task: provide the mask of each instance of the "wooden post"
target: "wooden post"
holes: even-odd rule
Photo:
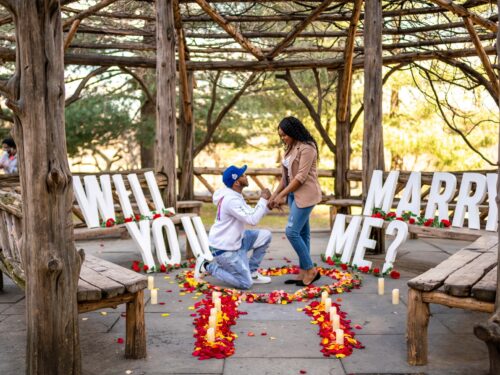
[[[0,0],[0,4],[10,11],[14,20],[16,32],[16,70],[8,85],[0,85],[0,93],[7,97],[7,105],[12,109],[14,119],[13,134],[17,144],[23,211],[21,249],[24,270],[26,277],[26,323],[27,329],[26,374],[81,374],[77,297],[77,289],[81,258],[76,251],[73,239],[73,227],[71,211],[73,198],[72,179],[68,163],[66,147],[64,117],[65,96],[62,28],[60,2],[52,0]]]
[[[180,123],[179,130],[179,145],[178,143],[179,162],[181,173],[179,177],[179,196],[181,200],[192,200],[194,196],[194,179],[193,175],[194,161],[194,127],[192,101],[193,95],[193,85],[194,81],[193,72],[188,72],[186,66],[186,61],[189,60],[189,54],[187,48],[178,1],[174,1],[174,18],[178,44],[179,78],[179,89],[181,106],[179,112]]]
[[[2,292],[4,287],[3,276],[3,274],[0,270],[0,292]]]
[[[176,106],[175,102],[176,90],[175,34],[173,7],[173,0],[158,0],[156,3],[156,42],[157,48],[156,71],[157,92],[156,107],[155,166],[156,173],[160,173],[165,175],[169,184],[164,191],[163,197],[166,207],[176,207],[176,185],[177,181],[176,170]]]
[[[365,202],[368,191],[373,170],[384,169],[383,135],[382,124],[382,25],[382,15],[381,0],[365,0],[364,61],[364,126],[362,152],[362,165],[363,169],[362,188],[363,199]],[[374,239],[378,242],[374,253],[383,253],[385,246],[385,240],[383,230],[374,230]]]
[[[495,310],[493,314],[487,322],[479,324],[474,327],[474,332],[477,337],[486,343],[489,352],[490,370],[490,375],[500,374],[500,267],[497,267],[497,280],[496,297]],[[497,182],[497,195],[496,199],[497,207],[500,215],[500,178]],[[497,33],[497,42],[496,44],[497,54],[500,54],[500,27]],[[500,242],[499,240],[498,258],[498,259],[500,265]],[[500,159],[500,141],[499,143],[498,149],[499,153],[498,156]],[[500,0],[497,0],[497,6],[500,6]],[[500,175],[500,162],[498,162],[499,168],[498,172]],[[500,97],[497,98],[500,104]],[[500,231],[499,233],[499,238],[500,240]]]
[[[422,295],[420,291],[410,288],[409,287],[408,296],[407,331],[407,351],[408,363],[411,365],[423,365],[427,364],[427,352],[428,344],[427,331],[430,313],[428,303],[423,302]]]
[[[125,357],[128,358],[135,359],[146,358],[147,353],[145,320],[144,309],[144,291],[141,290],[135,294],[134,300],[126,304],[126,344]]]
[[[351,85],[348,86],[347,91],[343,91],[343,80],[345,76],[343,71],[339,71],[338,74],[339,80],[337,88],[336,131],[336,138],[335,142],[336,146],[335,153],[335,182],[334,191],[336,199],[348,198],[350,194],[350,189],[349,182],[347,179],[347,172],[350,167],[350,156],[351,152],[350,137],[350,125],[351,93]],[[345,117],[342,119],[340,103],[345,101]],[[330,213],[330,221],[332,221],[334,216],[337,212],[333,212],[334,209],[332,205]],[[348,207],[340,208],[340,213],[348,213]],[[347,95],[347,98],[340,98],[341,95]]]

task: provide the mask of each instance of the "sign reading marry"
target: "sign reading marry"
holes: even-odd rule
[[[160,264],[175,264],[181,261],[180,247],[174,223],[170,218],[162,215],[166,211],[176,213],[172,207],[166,210],[153,172],[145,172],[144,176],[155,207],[154,211],[150,210],[138,178],[134,173],[127,175],[127,179],[140,214],[141,220],[125,220],[125,225],[129,233],[140,250],[144,262],[151,270],[155,265],[152,251],[155,251]],[[84,176],[84,187],[79,176],[73,176],[74,192],[88,227],[95,228],[100,226],[100,219],[105,222],[109,219],[116,221],[116,217],[110,175],[100,175],[98,181],[95,175]],[[200,217],[193,217],[183,216],[181,221],[190,245],[195,256],[202,254],[211,261],[212,255],[208,246],[208,238],[203,224]],[[125,219],[135,217],[130,198],[130,193],[126,188],[121,174],[114,174],[112,178],[116,193]],[[167,239],[169,254],[166,247],[164,231]]]
[[[487,196],[488,200],[488,211],[486,231],[497,231],[498,223],[498,212],[496,202],[497,191],[496,186],[498,177],[497,173],[482,174],[478,173],[464,173],[460,184],[452,222],[452,227],[463,227],[466,214],[468,219],[468,229],[480,229],[480,212],[479,207]],[[424,217],[429,218],[439,217],[439,221],[444,220],[449,220],[450,203],[456,195],[457,189],[457,179],[454,174],[445,172],[435,172],[433,176],[429,195],[426,205]],[[363,215],[371,216],[374,208],[379,208],[386,212],[390,211],[394,200],[399,171],[391,171],[384,184],[383,179],[383,171],[375,170],[372,176],[366,202],[364,206]],[[419,215],[421,207],[421,172],[412,172],[404,189],[396,209],[397,216],[401,216],[405,212],[409,211]]]

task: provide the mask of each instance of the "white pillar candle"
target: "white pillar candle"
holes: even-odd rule
[[[392,294],[392,304],[399,304],[399,289],[393,289]]]
[[[337,313],[337,308],[335,306],[331,306],[330,309],[330,316],[338,314]]]
[[[214,307],[210,309],[210,316],[217,316],[217,308]]]
[[[341,329],[336,329],[336,344],[343,345],[344,345],[344,331]]]
[[[378,295],[384,295],[384,278],[378,278]]]
[[[332,330],[336,331],[336,330],[340,329],[340,316],[336,314],[332,314],[331,312],[330,316],[330,320],[332,325]]]
[[[154,288],[154,277],[152,276],[148,276],[148,288],[149,290],[153,290]]]
[[[213,291],[212,294],[212,300],[214,300],[221,297],[221,292]]]
[[[152,289],[151,292],[151,303],[152,305],[157,304],[158,304],[158,290],[156,289]]]
[[[325,301],[325,312],[328,313],[330,312],[331,306],[332,303],[331,298],[327,298]]]
[[[215,340],[215,329],[213,328],[209,328],[207,331],[206,338],[208,342],[213,343]]]
[[[216,313],[215,315],[211,315],[209,318],[209,328],[214,328],[215,331],[216,329],[217,318]]]
[[[327,291],[323,291],[321,294],[321,303],[324,304],[325,304],[326,300],[328,297],[328,293]]]
[[[221,311],[221,302],[220,298],[216,298],[214,301],[214,305],[217,310],[217,311]]]

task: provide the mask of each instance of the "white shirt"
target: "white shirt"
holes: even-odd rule
[[[216,218],[214,224],[211,228],[208,237],[210,246],[218,250],[235,251],[240,249],[245,227],[245,223],[254,226],[269,212],[267,206],[267,200],[260,198],[256,206],[253,208],[247,205],[241,194],[229,188],[223,188],[216,191],[213,196],[213,202],[217,207]]]

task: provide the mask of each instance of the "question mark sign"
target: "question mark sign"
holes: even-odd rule
[[[383,266],[382,273],[385,273],[388,269],[392,268],[396,257],[397,250],[401,244],[405,242],[408,236],[408,226],[405,222],[398,220],[393,220],[388,226],[386,230],[386,234],[393,235],[397,232],[397,234],[395,238],[389,247],[385,258],[385,262]]]

